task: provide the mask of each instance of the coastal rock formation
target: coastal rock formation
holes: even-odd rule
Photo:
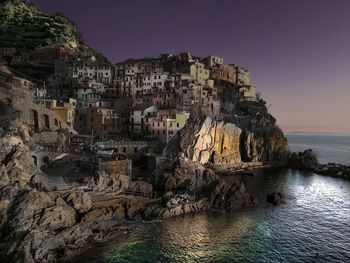
[[[23,143],[22,139],[17,136],[11,136],[7,135],[0,139],[0,223],[3,224],[6,220],[7,216],[6,212],[8,207],[14,199],[18,201],[22,199],[15,199],[18,194],[24,191],[31,191],[32,189],[43,190],[48,190],[47,181],[42,174],[35,166],[29,150]],[[31,205],[30,201],[27,205]]]
[[[316,155],[311,148],[307,150],[303,151],[305,152],[292,153],[288,164],[291,168],[299,168],[312,169],[316,168],[319,164]]]
[[[189,121],[186,125],[169,143],[164,151],[165,155],[169,158],[176,156],[182,156],[201,164],[206,164],[210,163],[218,165],[223,164],[237,164],[243,162],[251,162],[282,163],[288,160],[289,152],[288,144],[281,130],[274,126],[257,129],[253,131],[246,129],[242,129],[235,125],[234,123],[212,119],[210,116],[205,118],[200,118]]]
[[[333,163],[324,164],[320,164],[315,153],[314,153],[312,149],[308,149],[303,152],[293,153],[291,154],[290,159],[288,163],[288,167],[293,168],[310,170],[318,174],[347,179],[350,179],[350,165],[345,165]]]
[[[247,162],[258,162],[283,164],[288,161],[289,153],[289,149],[287,141],[284,136],[282,131],[278,128],[273,126],[258,129],[253,131],[246,131],[242,134],[241,139],[242,146],[241,144],[242,161]]]
[[[214,181],[218,180],[220,178],[212,170],[205,167],[199,164],[194,162],[187,158],[180,158],[174,169],[173,167],[167,172],[165,172],[161,175],[159,183],[161,188],[167,191],[176,189],[194,191],[195,189],[210,185]]]
[[[242,208],[250,207],[256,205],[256,202],[246,190],[246,188],[243,182],[236,182],[229,184],[223,180],[218,181],[214,191],[212,195],[212,207],[216,209],[220,209],[227,210]]]
[[[285,197],[283,193],[278,192],[276,193],[272,193],[267,195],[266,201],[269,203],[276,205],[281,205],[279,204],[285,203]]]
[[[326,175],[336,177],[347,179],[350,179],[350,165],[344,165],[332,163],[327,163],[329,164],[321,164],[317,166],[313,169],[314,172],[322,175]]]
[[[70,193],[64,198],[70,206],[71,206],[80,213],[84,213],[88,211],[92,208],[92,202],[90,197],[88,194],[81,190],[76,190],[78,191],[73,191]]]
[[[126,231],[121,220],[133,220],[140,219],[149,202],[149,198],[135,196],[116,198],[107,198],[101,197],[93,202],[92,198],[93,192],[85,192],[81,190],[54,191],[48,185],[46,177],[35,164],[35,160],[29,147],[30,141],[17,121],[9,119],[8,125],[2,128],[2,138],[0,138],[0,237],[2,241],[6,241],[9,247],[4,247],[4,254],[7,250],[7,255],[1,255],[0,260],[11,260],[11,262],[51,262],[78,254],[87,248],[89,240],[102,240],[107,237]],[[152,189],[149,184],[145,185],[139,182],[130,182],[129,186],[135,191],[150,193]]]
[[[195,197],[187,194],[179,194],[174,196],[168,201],[167,201],[165,209],[164,208],[159,217],[164,218],[168,218],[181,215],[187,214],[192,212],[194,213],[195,212],[207,210],[211,207],[209,200],[206,198],[202,198],[198,200],[195,199]]]
[[[207,116],[200,129],[196,134],[192,134],[193,138],[189,145],[185,148],[186,156],[193,161],[201,164],[205,164],[209,162],[213,162],[218,164],[223,163],[233,163],[241,161],[240,148],[240,140],[241,130],[232,123],[226,123],[222,121],[217,122]]]
[[[174,165],[176,167],[169,167],[167,171],[162,173],[159,179],[158,188],[163,191],[168,191],[164,197],[167,199],[164,209],[160,212],[161,218],[166,218],[183,214],[211,209],[217,209],[228,210],[253,206],[257,203],[246,190],[244,183],[238,181],[232,182],[228,182],[216,174],[213,170],[182,156]],[[153,206],[153,211],[147,213],[155,215]]]

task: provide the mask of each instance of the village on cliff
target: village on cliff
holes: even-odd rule
[[[276,166],[311,170],[318,173],[350,179],[350,166],[331,164],[320,165],[313,150],[290,154],[287,140],[255,86],[251,84],[249,71],[241,66],[224,62],[224,58],[213,55],[198,57],[186,52],[178,54],[162,54],[158,57],[132,58],[113,65],[101,54],[86,45],[74,22],[59,13],[47,14],[26,0],[0,0],[0,246],[0,262],[51,262],[69,260],[86,250],[91,244],[130,233],[137,224],[150,223],[156,224],[168,218],[208,210],[218,212],[255,206],[259,204],[254,192],[246,187],[246,178],[255,176],[258,167]],[[285,201],[283,193],[269,193],[266,202],[280,204]]]
[[[29,126],[37,133],[34,137],[36,142],[40,144],[47,150],[57,152],[71,152],[77,154],[87,147],[95,146],[98,157],[107,158],[125,158],[145,148],[150,153],[158,153],[185,124],[189,117],[209,116],[220,119],[225,113],[222,97],[224,87],[229,87],[232,93],[241,101],[257,102],[256,89],[250,82],[248,70],[233,64],[226,65],[223,58],[216,56],[210,56],[203,58],[193,56],[189,53],[182,53],[178,55],[164,54],[157,58],[130,59],[114,65],[107,63],[97,62],[94,57],[75,57],[71,49],[66,47],[53,47],[41,48],[25,53],[18,53],[14,47],[0,48],[0,60],[6,63],[0,67],[0,82],[20,87],[22,92],[27,89],[26,98],[30,97],[32,106],[28,108],[28,103],[18,103],[19,109],[25,112],[25,119]],[[27,75],[14,70],[12,66],[16,68],[42,69],[54,72],[45,79],[34,78],[32,72]],[[57,134],[58,129],[66,129],[70,132],[69,143],[58,143]]]
[[[182,128],[190,115],[197,116],[203,115],[217,117],[221,114],[222,103],[220,99],[222,92],[223,86],[230,86],[233,94],[237,95],[241,101],[257,101],[256,88],[250,84],[249,71],[235,64],[226,65],[223,58],[216,56],[210,56],[203,58],[193,56],[189,53],[182,53],[178,55],[164,54],[157,58],[130,59],[114,65],[106,63],[98,63],[94,57],[75,57],[69,47],[56,47],[40,48],[30,52],[18,54],[15,48],[0,48],[0,61],[9,61],[8,66],[1,66],[1,80],[7,82],[15,80],[28,90],[33,102],[46,108],[56,114],[57,118],[50,117],[45,121],[39,112],[33,109],[28,120],[35,130],[53,130],[65,127],[74,130],[79,134],[72,141],[89,141],[128,140],[127,145],[135,145],[131,150],[118,152],[124,155],[131,154],[142,141],[142,145],[151,144],[155,142],[162,144],[169,142],[176,132]],[[26,76],[10,68],[12,66],[22,68],[28,65],[38,68],[48,68],[54,72],[45,80]],[[47,139],[54,137],[48,136],[41,136]]]

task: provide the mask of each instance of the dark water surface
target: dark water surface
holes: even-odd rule
[[[350,134],[327,134],[321,133],[317,134],[311,133],[285,133],[287,138],[290,146],[291,151],[297,152],[298,151],[302,151],[309,148],[313,149],[321,163],[335,162],[337,163],[350,165]]]
[[[350,182],[342,179],[329,177],[295,170],[277,169],[264,169],[254,178],[246,178],[247,189],[253,193],[262,205],[258,207],[239,211],[233,211],[221,214],[205,213],[171,219],[161,223],[140,225],[137,230],[125,238],[99,245],[85,254],[83,262],[277,262],[350,262]],[[273,206],[265,204],[266,192],[281,191],[287,195],[287,203],[279,206]],[[334,158],[332,145],[328,146],[329,157]],[[318,153],[326,158],[326,152]]]

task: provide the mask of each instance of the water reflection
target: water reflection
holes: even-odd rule
[[[246,178],[247,188],[254,192],[262,205],[256,208],[230,212],[222,214],[208,213],[200,214],[172,219],[160,224],[145,226],[124,241],[119,241],[90,252],[94,255],[98,255],[98,259],[83,262],[350,262],[350,182],[335,178],[320,176],[310,173],[305,174],[295,170],[264,170],[254,178]],[[265,204],[266,192],[281,191],[287,195],[287,203],[276,207]]]

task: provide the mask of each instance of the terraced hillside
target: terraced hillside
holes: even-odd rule
[[[76,50],[76,54],[80,56],[90,56],[94,55],[99,61],[104,61],[107,59],[85,44],[75,24],[61,14],[48,14],[42,11],[35,6],[24,1],[0,1],[0,47],[15,47],[18,51],[31,50],[39,47],[56,46],[61,45],[73,48]]]

